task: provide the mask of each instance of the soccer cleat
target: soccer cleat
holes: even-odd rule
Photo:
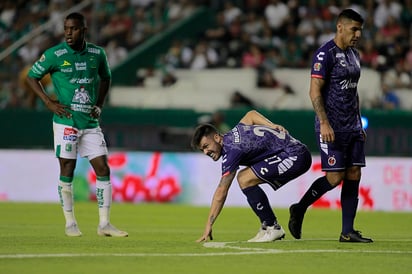
[[[103,227],[102,228],[99,224],[97,231],[97,234],[100,236],[104,236],[121,237],[128,237],[128,233],[124,231],[122,231],[118,229],[109,223],[108,224]]]
[[[255,237],[252,238],[247,241],[250,242],[256,242],[263,237],[266,232],[267,231],[262,228],[261,227]]]
[[[76,223],[72,223],[72,224],[66,227],[65,230],[65,234],[70,237],[77,237],[82,236],[82,234],[78,227]]]
[[[265,230],[261,228],[255,237],[247,241],[250,242],[270,242],[283,239],[285,236],[285,232],[281,226],[277,224],[273,225],[275,226],[267,226]]]
[[[301,235],[302,225],[305,213],[299,210],[299,205],[298,204],[294,204],[289,207],[290,217],[288,225],[289,230],[294,238],[299,239],[301,239]]]
[[[360,231],[355,231],[345,234],[341,234],[339,240],[339,242],[344,242],[361,243],[369,243],[373,242],[373,240],[369,238],[366,238],[361,235]]]

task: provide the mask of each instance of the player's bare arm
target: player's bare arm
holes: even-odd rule
[[[251,110],[246,113],[244,117],[239,122],[248,125],[262,125],[281,130],[282,131],[287,132],[287,131],[283,126],[276,124],[275,124],[268,119],[260,113],[255,110]]]
[[[212,231],[212,227],[223,207],[227,197],[228,191],[237,172],[232,172],[222,177],[216,189],[213,197],[209,214],[203,235],[196,241],[199,242],[207,241],[208,239],[213,240]]]
[[[57,101],[51,99],[46,93],[44,89],[44,88],[40,82],[40,79],[30,78],[32,77],[27,77],[26,80],[32,89],[44,103],[49,110],[56,114],[60,116],[65,116],[69,118],[71,117],[71,113],[68,111],[69,107],[61,104]]]
[[[322,140],[326,142],[333,142],[335,138],[334,136],[334,132],[329,123],[329,122],[324,105],[323,96],[322,98],[321,90],[325,82],[323,79],[315,78],[311,78],[310,85],[310,96],[314,110],[319,120],[320,124],[320,128]]]
[[[95,118],[99,118],[101,114],[103,106],[110,88],[111,80],[109,79],[103,79],[100,81],[99,90],[99,95],[95,106],[93,106],[90,116],[94,117]]]

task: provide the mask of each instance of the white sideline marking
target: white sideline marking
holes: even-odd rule
[[[305,249],[295,249],[291,250],[267,248],[249,247],[241,247],[235,245],[243,242],[207,242],[202,245],[207,248],[223,249],[221,248],[237,250],[232,252],[221,252],[199,253],[67,253],[45,254],[0,254],[0,259],[19,259],[42,258],[54,258],[77,257],[153,257],[206,257],[217,256],[240,255],[276,254],[297,253],[364,253],[387,254],[412,254],[412,250],[353,250],[331,249],[315,249],[311,250]],[[410,241],[409,239],[404,241]]]
[[[252,254],[277,253],[277,254],[282,253],[365,253],[388,254],[412,254],[412,250],[405,250],[407,251],[399,250],[353,250],[331,249],[311,249],[313,250],[305,249],[300,250],[270,249],[262,248],[244,247],[234,246],[232,245],[241,242],[207,242],[202,245],[208,248],[223,248],[241,250],[248,251]]]

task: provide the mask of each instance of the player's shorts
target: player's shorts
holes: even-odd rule
[[[335,140],[333,143],[327,142],[322,142],[321,137],[319,131],[316,134],[319,147],[320,151],[321,161],[321,166],[323,171],[335,171],[337,172],[342,171],[349,167],[356,166],[365,167],[365,154],[364,149],[365,141],[362,132],[335,132]]]
[[[89,129],[84,129],[80,130],[70,126],[60,124],[53,122],[54,141],[54,145],[56,157],[60,158],[69,159],[76,159],[78,154],[82,157],[86,157],[91,160],[99,156],[105,155],[109,154],[104,136],[100,127]]]
[[[269,184],[275,191],[279,188],[290,181],[298,177],[308,171],[311,165],[312,161],[312,157],[309,151],[305,148],[301,150],[296,153],[292,154],[284,152],[271,156],[255,164],[250,167],[257,177],[263,181]]]

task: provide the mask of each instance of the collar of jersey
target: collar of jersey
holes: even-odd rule
[[[71,48],[67,43],[68,42],[64,42],[64,45],[69,52],[69,53],[73,54],[77,54],[75,53],[80,54],[86,52],[88,47],[88,42],[85,42],[86,44],[83,50],[79,51],[77,51]]]

